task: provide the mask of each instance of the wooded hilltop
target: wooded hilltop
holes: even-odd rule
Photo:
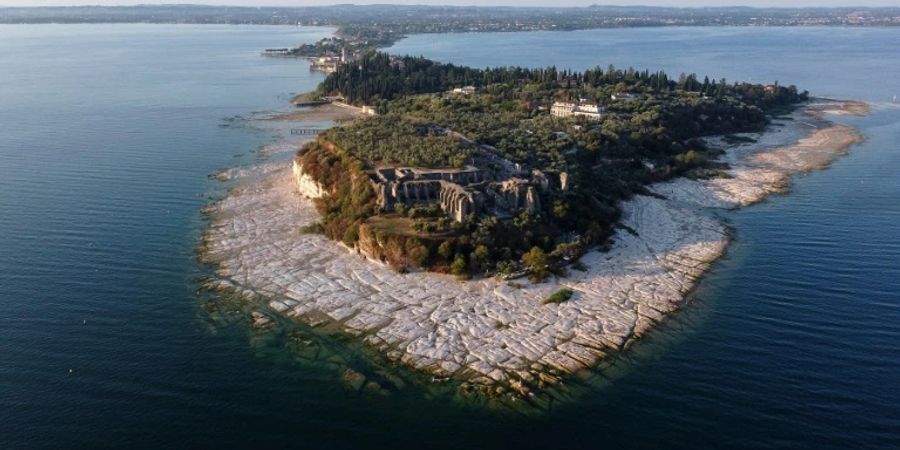
[[[576,72],[549,67],[537,69],[510,67],[480,69],[440,63],[420,57],[398,57],[372,51],[353,63],[340,65],[319,87],[319,95],[342,96],[348,103],[371,106],[378,114],[329,131],[299,151],[298,162],[331,193],[317,202],[324,219],[316,228],[332,238],[357,247],[401,270],[424,268],[463,276],[529,274],[534,281],[578,267],[577,258],[590,247],[605,246],[617,226],[621,202],[636,194],[647,194],[646,184],[681,177],[723,177],[723,165],[715,161],[720,150],[708,147],[702,137],[737,133],[764,131],[771,116],[786,113],[809,96],[792,86],[733,83],[685,73],[673,78],[664,72],[607,67]],[[402,181],[378,182],[378,169],[404,167],[467,171],[486,178],[461,186],[463,193],[471,193],[478,207],[458,221],[448,217],[447,207],[427,196],[424,200],[386,203],[379,184],[396,187]],[[585,114],[558,114],[567,109],[592,111]]]

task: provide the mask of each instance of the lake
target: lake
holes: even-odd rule
[[[728,254],[700,284],[692,303],[608,369],[572,384],[581,386],[577,400],[560,402],[551,412],[530,416],[457,403],[448,396],[410,386],[388,397],[369,397],[343,389],[333,368],[296,357],[287,330],[267,335],[253,331],[241,311],[211,313],[198,285],[209,269],[196,263],[195,248],[205,222],[200,210],[227,187],[207,176],[223,168],[262,161],[260,149],[282,138],[281,131],[255,125],[254,113],[284,109],[292,94],[310,90],[323,78],[299,60],[260,57],[260,49],[312,42],[333,32],[327,28],[167,25],[0,25],[0,276],[0,448],[448,448],[884,448],[900,448],[900,133],[900,109],[890,101],[900,90],[900,28],[671,28],[411,36],[390,50],[473,66],[522,65],[582,69],[598,65],[696,72],[714,78],[795,84],[815,95],[873,101],[871,115],[838,119],[859,128],[867,139],[829,169],[797,178],[791,193],[727,215],[737,237]],[[346,358],[360,358],[349,341]]]

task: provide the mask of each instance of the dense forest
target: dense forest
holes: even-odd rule
[[[563,261],[572,261],[588,247],[604,244],[615,230],[621,200],[645,191],[646,184],[679,176],[704,177],[721,175],[722,164],[716,162],[717,149],[707,148],[701,137],[764,130],[770,114],[779,113],[808,98],[795,87],[714,81],[691,74],[670,77],[666,73],[609,67],[576,72],[547,68],[540,69],[512,68],[474,69],[412,57],[399,58],[373,52],[357,63],[342,66],[319,86],[322,94],[343,95],[350,103],[375,105],[379,115],[327,131],[313,147],[326,143],[365,168],[386,165],[453,167],[474,164],[486,152],[554,179],[565,173],[570,188],[540,190],[540,208],[503,218],[485,214],[474,215],[458,225],[414,215],[405,208],[387,214],[376,210],[346,218],[338,209],[326,209],[324,225],[331,237],[349,242],[360,237],[357,224],[366,232],[372,232],[370,216],[403,216],[408,226],[397,227],[397,220],[390,222],[407,237],[394,246],[417,249],[413,264],[463,275],[530,270],[537,280],[546,275],[545,267],[560,269]],[[599,119],[553,117],[548,110],[555,100],[595,102],[604,112]],[[478,91],[469,95],[449,92],[452,88],[473,85]],[[411,265],[409,258],[395,258],[399,266]],[[389,232],[380,232],[379,241],[390,241]],[[334,221],[343,224],[335,230]]]
[[[610,66],[605,69],[599,67],[581,72],[560,70],[555,67],[540,68],[504,67],[480,69],[440,63],[421,57],[406,56],[398,57],[381,52],[369,52],[356,63],[340,65],[337,71],[329,75],[319,88],[323,93],[340,93],[351,103],[373,105],[405,95],[442,92],[454,87],[469,85],[479,87],[492,86],[506,89],[510,98],[528,99],[543,91],[563,88],[567,97],[573,98],[580,94],[589,94],[592,89],[639,92],[651,94],[686,92],[721,98],[730,96],[739,98],[745,105],[767,108],[795,101],[800,95],[795,87],[768,89],[761,84],[741,83],[728,84],[725,79],[715,80],[706,77],[701,81],[696,74],[683,74],[675,80],[662,71],[637,71],[631,68],[624,70]]]

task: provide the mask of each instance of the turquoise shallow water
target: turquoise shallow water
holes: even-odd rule
[[[205,268],[196,265],[193,251],[204,222],[199,210],[222,185],[206,177],[221,167],[256,162],[255,150],[275,138],[270,132],[234,125],[232,118],[283,107],[290,93],[307,90],[320,80],[300,61],[259,58],[258,49],[315,40],[330,30],[273,27],[124,25],[0,26],[0,319],[0,448],[211,448],[787,448],[900,448],[900,108],[880,103],[868,117],[839,119],[859,127],[868,139],[827,170],[798,178],[792,193],[726,216],[736,229],[736,244],[698,288],[696,300],[609,369],[586,381],[579,399],[534,418],[458,405],[447,397],[409,387],[386,398],[372,398],[344,391],[332,370],[296,359],[281,336],[261,336],[249,330],[245,319],[224,320],[210,315],[195,292]],[[678,71],[689,68],[711,75],[795,83],[817,94],[885,102],[900,92],[899,29],[708,29],[599,30],[569,33],[415,36],[398,44],[395,50],[473,65],[522,64],[582,68],[600,63]]]

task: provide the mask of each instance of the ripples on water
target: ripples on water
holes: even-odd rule
[[[203,224],[199,210],[222,185],[206,176],[222,168],[259,161],[256,150],[270,145],[271,132],[229,125],[227,119],[281,107],[292,93],[312,87],[318,80],[296,61],[258,58],[258,49],[315,40],[327,31],[269,27],[106,25],[76,26],[0,26],[0,231],[0,447],[173,447],[434,448],[761,448],[897,448],[900,425],[900,202],[900,109],[880,106],[869,117],[840,119],[859,127],[868,139],[830,169],[798,178],[792,193],[726,216],[738,231],[735,245],[698,289],[694,303],[595,377],[577,381],[578,402],[559,402],[552,413],[536,418],[484,411],[455,403],[444,394],[405,388],[384,399],[347,392],[336,381],[335,362],[304,360],[292,347],[290,325],[264,336],[249,329],[240,303],[223,302],[211,314],[194,291],[206,268],[196,266],[193,250]],[[818,93],[875,100],[900,87],[882,74],[900,72],[894,53],[900,33],[885,29],[712,29],[608,30],[570,34],[477,35],[483,45],[467,46],[470,35],[443,36],[437,50],[415,46],[418,38],[400,44],[411,52],[474,64],[497,60],[496,46],[504,47],[503,57],[520,58],[524,48],[532,48],[524,62],[579,67],[583,62],[696,67],[703,73],[743,74],[795,82]],[[350,364],[366,364],[351,342],[321,341]],[[773,64],[769,55],[810,42],[821,44],[796,52],[803,65]],[[570,38],[578,38],[584,52],[541,52],[541,45],[558,45]],[[672,52],[670,38],[682,43],[683,52]]]

